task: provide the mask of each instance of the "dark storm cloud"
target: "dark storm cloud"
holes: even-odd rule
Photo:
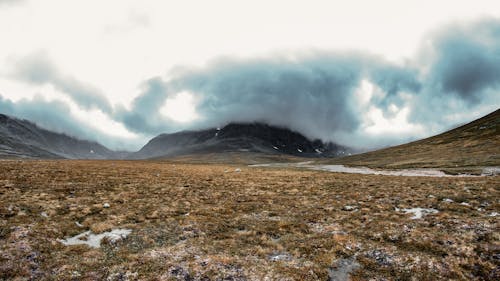
[[[319,136],[314,132],[325,131],[350,130],[357,127],[359,121],[349,98],[359,83],[364,61],[368,60],[357,55],[343,54],[334,55],[330,54],[318,55],[317,54],[295,60],[282,59],[239,61],[222,60],[214,63],[207,68],[188,71],[169,81],[168,86],[171,92],[190,91],[200,99],[197,109],[198,113],[206,118],[197,126],[204,126],[223,125],[228,122],[237,121],[261,121],[276,125],[285,126],[295,129],[314,137]]]
[[[171,93],[190,91],[199,98],[197,112],[205,119],[195,125],[199,127],[221,125],[233,121],[263,121],[296,129],[312,137],[335,140],[335,135],[353,133],[358,131],[365,108],[360,108],[354,95],[362,80],[366,79],[380,88],[384,95],[374,95],[370,102],[390,117],[389,105],[393,104],[400,108],[409,107],[412,121],[426,126],[427,122],[440,125],[444,128],[454,124],[446,123],[449,115],[484,108],[493,109],[500,104],[500,20],[489,19],[466,25],[452,25],[442,29],[429,39],[429,47],[422,50],[420,57],[403,65],[391,63],[382,58],[360,53],[336,53],[314,52],[301,56],[242,61],[226,59],[217,61],[202,69],[193,69],[173,74],[170,80],[164,83]]]
[[[364,53],[354,53],[310,52],[302,55],[246,60],[220,59],[203,68],[184,68],[180,71],[171,71],[168,82],[157,77],[144,82],[143,93],[134,100],[131,110],[119,109],[114,117],[133,131],[152,135],[177,129],[176,125],[158,112],[168,97],[184,91],[192,92],[198,101],[197,112],[203,118],[189,127],[196,128],[224,125],[229,122],[243,122],[260,121],[295,129],[313,138],[336,140],[336,136],[342,134],[364,139],[365,144],[372,141],[359,133],[365,108],[360,107],[354,94],[363,79],[376,85],[384,94],[372,96],[370,104],[382,110],[386,116],[392,117],[389,107],[392,103],[400,108],[407,107],[411,110],[411,121],[424,125],[428,123],[439,124],[443,127],[453,125],[443,121],[447,115],[478,108],[486,103],[498,106],[499,99],[500,63],[499,20],[485,20],[465,27],[457,25],[440,30],[430,40],[430,47],[423,50],[420,58],[403,65],[391,63],[382,58]],[[493,100],[487,100],[493,93]],[[400,139],[405,136],[393,136]]]
[[[112,112],[112,107],[108,100],[99,90],[72,77],[61,74],[55,66],[51,62],[46,54],[39,52],[13,61],[15,66],[11,74],[13,77],[24,81],[28,83],[44,85],[42,84],[49,84],[58,90],[66,94],[80,107],[87,110],[92,109],[98,109],[109,114]]]
[[[142,94],[134,99],[130,111],[122,107],[118,107],[113,118],[121,122],[131,131],[144,134],[157,134],[163,131],[173,129],[169,121],[159,113],[160,109],[163,105],[167,97],[167,90],[165,84],[160,77],[155,77],[144,82],[142,86]]]
[[[436,59],[430,72],[429,77],[430,86],[443,93],[456,95],[460,98],[472,103],[476,103],[480,101],[482,93],[485,89],[496,88],[500,87],[500,25],[498,21],[491,20],[478,23],[472,26],[462,27],[455,29],[444,31],[434,45],[434,50],[436,54]]]
[[[455,25],[444,28],[434,34],[433,39],[427,48],[423,50],[423,60],[429,62],[429,69],[422,75],[423,87],[412,105],[412,120],[424,123],[436,123],[447,114],[457,113],[486,106],[491,109],[500,108],[500,19],[488,19],[465,25]]]
[[[395,66],[382,61],[378,61],[371,70],[368,78],[370,81],[379,87],[386,94],[382,97],[374,96],[371,101],[385,111],[387,111],[388,107],[391,103],[399,106],[403,105],[405,101],[398,95],[401,93],[418,93],[422,87],[422,83],[418,79],[418,69],[407,66]]]

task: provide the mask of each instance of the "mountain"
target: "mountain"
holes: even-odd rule
[[[397,146],[366,153],[335,159],[327,162],[333,164],[343,164],[355,166],[363,166],[385,168],[440,167],[467,167],[490,166],[500,166],[500,109],[470,123],[432,137],[409,143]]]
[[[46,158],[91,159],[99,159],[116,158],[119,154],[110,150],[103,146],[95,142],[80,140],[66,135],[53,132],[39,127],[32,122],[15,118],[0,113],[0,158]]]
[[[348,153],[346,148],[329,142],[325,143],[319,140],[310,140],[301,134],[288,129],[268,125],[260,123],[231,123],[222,128],[215,128],[197,131],[186,131],[170,134],[163,134],[156,137],[150,141],[138,152],[131,154],[130,158],[135,159],[145,159],[152,158],[171,157],[184,155],[218,153],[251,152],[261,153],[275,155],[289,155],[307,157],[334,157]]]

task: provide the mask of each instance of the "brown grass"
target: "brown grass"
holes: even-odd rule
[[[352,276],[356,281],[372,278],[394,280],[496,280],[500,277],[498,217],[489,216],[493,212],[500,212],[500,177],[460,178],[435,178],[340,174],[314,171],[251,168],[246,166],[186,164],[167,162],[87,161],[12,161],[0,161],[0,280],[179,280],[328,280],[328,271],[342,259],[354,258],[361,266]],[[56,240],[77,234],[89,229],[97,233],[114,228],[130,228],[134,231],[126,239],[113,243],[104,240],[101,248],[95,249],[84,246],[64,246]],[[427,207],[438,209],[439,213],[413,221],[410,215],[396,212],[394,208]],[[355,206],[355,210],[347,211],[345,205]],[[452,203],[443,202],[445,198],[453,199]],[[110,208],[104,208],[103,203],[110,203]]]

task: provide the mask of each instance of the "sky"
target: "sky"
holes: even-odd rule
[[[389,1],[319,1],[259,1],[218,0],[206,1],[130,1],[0,0],[0,112],[33,121],[45,128],[85,139],[94,140],[114,149],[137,150],[155,135],[183,130],[222,126],[230,122],[263,122],[296,130],[307,136],[362,149],[370,149],[396,144],[436,134],[500,108],[500,2],[495,0],[455,1]]]

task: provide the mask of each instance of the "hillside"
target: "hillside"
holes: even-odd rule
[[[241,152],[248,153],[260,153],[270,155],[287,155],[303,157],[334,157],[345,154],[347,150],[346,148],[332,143],[326,143],[319,140],[310,140],[301,134],[285,128],[281,128],[260,123],[237,124],[232,123],[223,127],[197,131],[186,131],[170,134],[163,134],[156,137],[150,141],[139,151],[131,155],[130,158],[135,159],[142,159],[166,157],[175,157],[185,155],[199,155]]]
[[[29,121],[19,119],[2,114],[0,114],[0,158],[33,158],[56,159],[60,158],[77,159],[98,159],[115,158],[118,154],[95,142],[77,139],[63,134],[57,133],[44,129]]]
[[[342,164],[356,166],[364,166],[382,168],[399,168],[428,167],[443,168],[464,167],[493,166],[500,166],[500,135],[499,131],[500,121],[500,109],[470,123],[432,137],[401,145],[361,154],[330,160],[328,162],[334,164]]]

